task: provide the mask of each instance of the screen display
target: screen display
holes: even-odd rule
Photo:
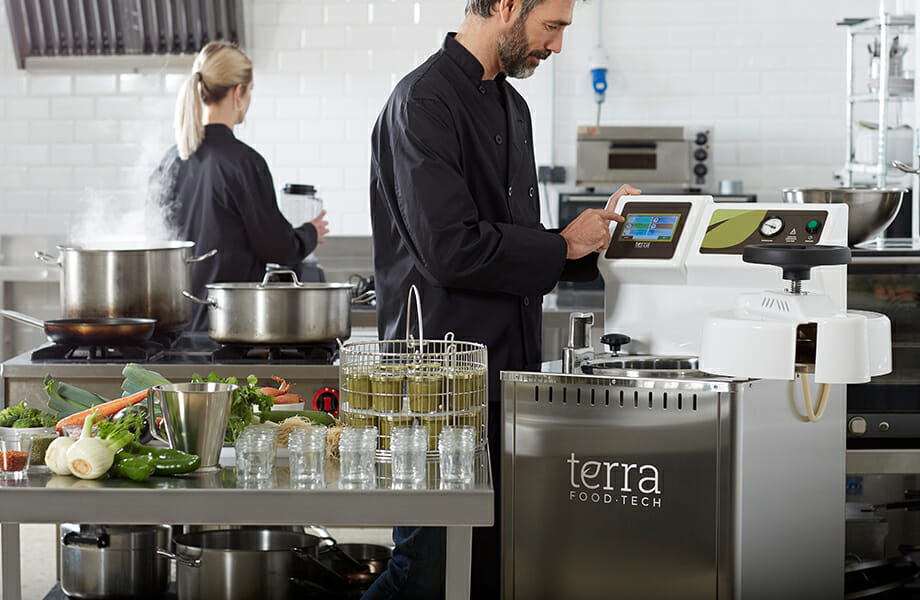
[[[619,237],[619,241],[672,242],[681,214],[628,214]]]

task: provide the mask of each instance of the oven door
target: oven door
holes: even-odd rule
[[[651,184],[676,191],[688,190],[691,186],[691,143],[685,140],[669,141],[641,140],[579,140],[577,144],[577,185],[596,187],[627,182],[640,188],[644,185]]]
[[[920,294],[920,257],[904,257],[902,262],[886,262],[876,257],[860,256],[857,250],[848,271],[848,307],[884,313],[891,321],[893,370],[889,375],[873,378],[871,382],[859,385],[849,385],[847,389],[847,406],[848,420],[847,449],[920,449]]]

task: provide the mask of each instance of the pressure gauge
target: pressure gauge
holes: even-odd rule
[[[777,216],[773,216],[765,219],[761,224],[759,230],[762,235],[766,237],[772,237],[777,235],[783,230],[784,222],[782,218]]]

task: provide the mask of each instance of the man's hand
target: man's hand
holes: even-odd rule
[[[641,190],[625,184],[609,198],[605,209],[588,209],[579,214],[561,233],[567,244],[567,259],[572,260],[579,259],[593,252],[601,252],[607,249],[611,238],[610,222],[624,222],[624,218],[612,210],[620,198],[625,195],[641,195]]]

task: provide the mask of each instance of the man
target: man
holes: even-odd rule
[[[506,76],[522,78],[531,75],[543,59],[561,51],[563,31],[571,23],[575,0],[468,0],[465,20],[458,34],[448,34],[441,49],[397,85],[377,120],[372,137],[371,202],[379,338],[404,339],[407,291],[413,283],[420,289],[425,337],[439,338],[452,331],[458,339],[486,344],[489,356],[489,441],[496,498],[496,526],[474,531],[472,597],[478,600],[500,597],[500,537],[498,505],[501,419],[499,371],[540,368],[542,299],[560,279],[591,280],[596,274],[597,253],[609,244],[609,223],[623,219],[609,210],[587,210],[560,233],[546,231],[541,225],[530,113],[525,101],[506,81]],[[395,528],[393,537],[397,547],[389,568],[363,597],[367,600],[440,597],[444,590],[444,528]],[[614,197],[640,192],[625,185]]]

